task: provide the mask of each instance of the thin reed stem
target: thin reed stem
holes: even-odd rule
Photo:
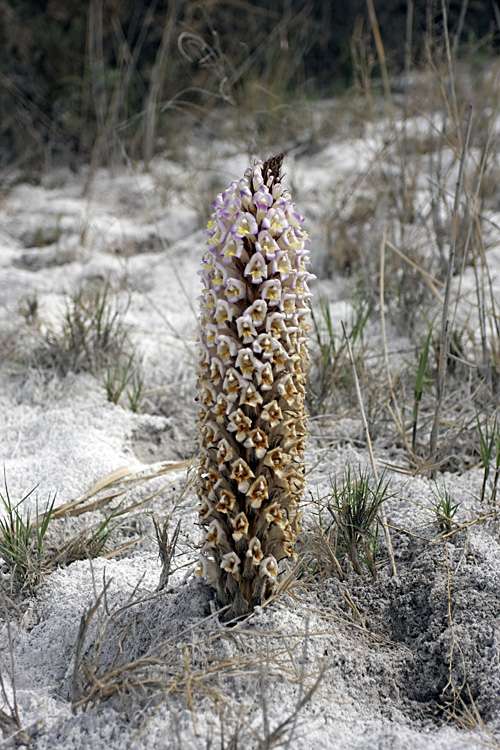
[[[431,433],[429,458],[435,457],[438,442],[440,417],[445,388],[447,368],[449,337],[449,322],[448,313],[450,300],[451,284],[454,270],[459,206],[464,174],[471,127],[473,109],[472,104],[469,108],[469,113],[461,157],[453,209],[450,248],[448,262],[448,268],[443,307],[441,327],[439,361],[436,387],[436,401],[433,425]]]
[[[379,483],[379,479],[375,461],[369,429],[364,408],[363,400],[353,354],[350,342],[344,321],[341,322],[344,336],[346,341],[354,379],[356,393],[360,411],[363,428],[366,440],[372,469],[376,483]],[[394,555],[393,547],[386,515],[385,509],[383,505],[380,506],[380,513],[390,561],[393,575],[397,577],[397,572]]]

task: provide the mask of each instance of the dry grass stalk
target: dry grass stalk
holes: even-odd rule
[[[146,102],[143,123],[143,156],[146,166],[148,166],[154,151],[159,106],[158,99],[163,91],[168,59],[174,27],[176,22],[178,0],[171,0],[168,4],[167,16],[165,22],[161,42],[152,71],[151,80]]]
[[[126,654],[126,637],[138,627],[141,607],[162,594],[141,598],[132,595],[124,606],[112,609],[108,601],[109,583],[105,583],[92,606],[82,616],[77,642],[73,686],[73,710],[83,709],[113,695],[132,695],[147,700],[151,709],[137,734],[141,733],[154,713],[167,696],[183,696],[190,708],[194,726],[196,730],[196,713],[200,702],[210,701],[216,710],[226,711],[238,718],[238,723],[263,747],[271,748],[281,740],[294,734],[298,714],[315,693],[325,672],[323,667],[308,674],[306,667],[307,642],[317,633],[304,632],[262,631],[252,629],[248,620],[222,629],[217,621],[220,613],[213,614],[172,636],[156,641],[141,655],[129,660]],[[273,729],[267,717],[266,691],[274,681],[284,679],[299,686],[299,696],[288,716]],[[238,679],[244,679],[246,685],[253,684],[252,696],[260,683],[264,731],[262,736],[249,721],[259,702],[245,710],[234,700],[233,691]],[[90,644],[86,643],[92,622],[97,617],[97,628]],[[109,654],[108,646],[114,642],[119,643],[115,655]],[[219,656],[223,641],[228,646],[223,648],[224,656]],[[301,648],[302,658],[295,653]],[[123,614],[131,610],[130,615],[124,618]]]
[[[2,695],[5,709],[0,709],[0,729],[9,736],[0,744],[7,744],[13,739],[16,745],[31,745],[33,738],[22,726],[17,699],[17,691],[16,686],[14,654],[10,621],[4,598],[2,596],[2,604],[4,612],[4,618],[6,623],[10,657],[10,669],[6,669],[11,690],[8,690],[3,674],[3,669],[0,667],[0,694]]]
[[[347,344],[353,372],[353,374],[361,417],[367,445],[369,453],[371,466],[375,480],[379,485],[379,479],[374,456],[368,424],[365,413],[362,396],[351,346],[346,330],[344,322],[342,322],[342,327]],[[384,505],[380,504],[380,514],[388,551],[389,558],[393,575],[397,575],[397,573],[392,542],[387,521],[387,517]]]
[[[459,175],[456,188],[453,211],[447,277],[443,306],[440,339],[439,364],[436,386],[436,397],[434,418],[430,441],[430,458],[434,458],[436,454],[441,411],[444,395],[447,368],[449,339],[449,324],[448,313],[450,298],[451,283],[455,265],[455,254],[457,235],[457,228],[460,200],[469,141],[472,119],[472,107],[470,107],[460,163]]]
[[[467,678],[465,659],[462,653],[455,631],[452,613],[453,603],[452,584],[448,546],[446,540],[443,536],[442,541],[445,554],[446,582],[447,610],[447,617],[451,640],[449,652],[447,656],[448,662],[448,680],[441,692],[441,701],[438,705],[438,711],[443,713],[448,721],[452,720],[457,722],[460,727],[466,731],[470,731],[479,728],[486,734],[489,740],[476,742],[480,746],[494,748],[500,747],[486,727],[474,701]],[[457,658],[461,659],[461,682],[457,685],[454,673]],[[469,698],[469,704],[465,701]]]
[[[171,565],[174,555],[182,521],[178,521],[171,540],[168,535],[168,521],[164,523],[161,528],[155,519],[153,519],[159,550],[159,556],[162,563],[162,569],[158,586],[157,591],[167,588],[169,578],[171,573]]]

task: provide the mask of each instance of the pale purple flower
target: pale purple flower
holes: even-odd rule
[[[232,223],[233,220],[236,213],[241,210],[241,198],[232,195],[227,197],[222,208],[219,210],[218,214],[225,219]]]
[[[254,204],[258,211],[264,211],[264,213],[272,206],[273,202],[273,198],[266,186],[261,185],[258,190],[254,193],[253,200]]]
[[[271,270],[272,274],[279,274],[282,281],[286,280],[290,274],[292,270],[290,260],[286,251],[281,250],[276,254],[275,258],[271,263]]]
[[[286,330],[285,317],[283,313],[278,312],[274,312],[267,316],[266,321],[266,332],[271,333],[275,336],[279,336],[282,331]]]
[[[261,289],[261,298],[267,302],[268,306],[275,306],[280,304],[281,298],[281,282],[277,279],[272,279],[263,283]]]
[[[277,252],[279,252],[280,248],[276,241],[267,230],[259,232],[255,246],[257,251],[261,252],[264,257],[268,260],[273,260]]]
[[[234,217],[234,222],[232,225],[230,230],[233,236],[241,238],[249,238],[254,239],[258,232],[258,226],[255,217],[249,212],[237,212]]]
[[[268,189],[265,185],[261,185],[255,193],[253,197],[253,203],[256,209],[256,221],[260,224],[266,213],[273,203],[273,198]]]
[[[268,277],[268,268],[263,256],[259,252],[255,252],[246,266],[244,270],[244,277],[250,277],[253,284],[258,284]]]
[[[283,210],[279,208],[272,208],[267,211],[261,223],[262,229],[268,229],[273,236],[275,237],[281,234],[288,226],[288,222]]]
[[[223,264],[228,265],[232,264],[234,258],[240,258],[244,251],[244,247],[243,242],[240,238],[230,234],[226,239],[219,253]]]

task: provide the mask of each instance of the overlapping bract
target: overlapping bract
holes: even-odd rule
[[[199,518],[204,533],[198,572],[213,582],[222,604],[230,604],[230,617],[247,613],[271,594],[278,575],[278,561],[294,555],[293,546],[300,527],[299,501],[304,487],[304,451],[307,432],[304,405],[309,307],[307,235],[290,196],[280,183],[281,156],[247,169],[243,178],[217,197],[207,231],[207,245],[203,258],[198,380],[200,464],[198,495],[201,503]]]

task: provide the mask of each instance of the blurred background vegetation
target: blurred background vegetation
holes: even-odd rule
[[[107,165],[127,159],[142,159],[147,163],[158,150],[170,149],[188,128],[204,128],[222,138],[236,121],[248,141],[263,142],[257,135],[286,125],[302,101],[340,95],[350,87],[380,74],[367,0],[79,0],[0,0],[0,167],[49,166],[53,163]],[[396,75],[425,64],[432,50],[444,46],[443,21],[445,15],[455,54],[486,57],[499,51],[500,15],[496,0],[375,0],[374,6],[390,73]]]

